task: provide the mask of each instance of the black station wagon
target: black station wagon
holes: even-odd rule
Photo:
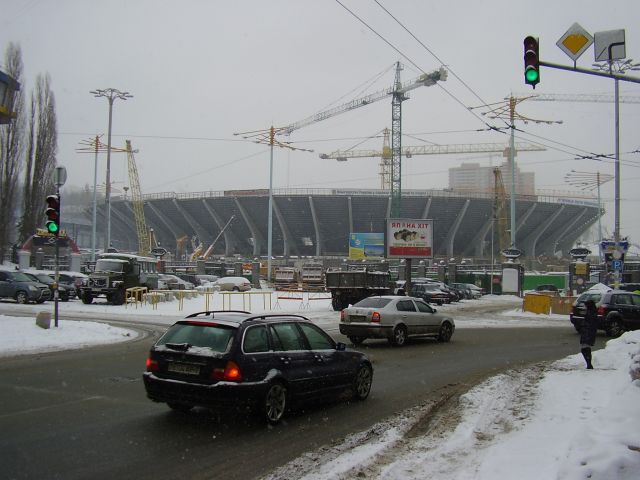
[[[313,400],[327,396],[338,396],[349,390],[357,400],[366,400],[370,391],[373,373],[371,362],[363,353],[345,348],[345,344],[335,342],[326,332],[303,316],[281,314],[253,315],[249,312],[227,311],[206,311],[192,314],[170,327],[166,332],[151,348],[143,378],[148,398],[152,400],[167,403],[171,409],[187,412],[196,406],[215,408],[240,408],[251,407],[272,423],[277,423],[291,404],[298,401]]]

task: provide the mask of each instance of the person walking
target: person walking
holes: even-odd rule
[[[595,343],[598,324],[597,312],[595,302],[590,299],[584,302],[586,311],[580,331],[580,336],[581,352],[585,360],[587,369],[593,369],[591,348]]]

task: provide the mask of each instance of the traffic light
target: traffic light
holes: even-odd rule
[[[46,201],[48,207],[45,212],[47,217],[46,228],[49,233],[58,236],[60,229],[60,198],[58,194],[57,194],[47,196]]]
[[[532,36],[527,36],[524,40],[524,69],[525,83],[532,86],[535,90],[535,86],[540,82],[539,45],[538,39]]]

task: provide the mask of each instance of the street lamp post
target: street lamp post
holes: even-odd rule
[[[619,79],[615,76],[614,81],[615,109],[614,108],[615,119],[614,133],[615,143],[615,160],[614,171],[615,175],[614,182],[615,187],[614,202],[614,239],[617,251],[621,239],[620,228],[620,219],[621,215],[620,210],[620,139],[619,132],[620,128],[619,99]],[[639,70],[640,64],[635,63],[630,59],[623,59],[617,60],[613,59],[612,50],[614,43],[609,48],[609,60],[603,63],[598,63],[592,64],[597,70],[607,71],[611,76],[615,73],[622,74],[629,70]],[[616,270],[615,283],[616,289],[620,280],[620,272]]]
[[[601,191],[600,186],[605,183],[615,178],[613,175],[600,173],[601,172],[587,172],[572,170],[565,175],[565,181],[571,185],[586,190],[592,190],[597,188],[597,199],[599,212],[598,221],[599,249],[599,258],[602,262],[602,249],[601,245],[602,239],[602,228],[601,219],[602,215],[601,196]]]
[[[107,149],[106,185],[105,198],[105,202],[107,222],[107,228],[105,246],[104,250],[106,251],[110,246],[111,242],[111,211],[110,164],[111,143],[112,123],[112,116],[113,104],[116,99],[126,100],[133,97],[129,92],[122,92],[116,89],[110,88],[105,89],[99,89],[89,92],[96,97],[103,97],[107,98],[109,105],[108,126]]]

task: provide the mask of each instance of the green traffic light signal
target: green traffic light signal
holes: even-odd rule
[[[526,81],[527,84],[534,83],[538,83],[539,79],[539,72],[533,68],[528,68],[525,73],[525,77]]]
[[[48,233],[58,236],[60,229],[60,196],[56,194],[47,196],[46,201],[48,207],[45,212],[46,218],[47,216],[47,221],[45,225]]]
[[[52,234],[57,234],[59,231],[59,226],[53,221],[49,221],[46,223],[47,231]]]
[[[539,40],[532,36],[527,36],[524,40],[524,69],[525,83],[532,86],[535,90],[535,86],[539,83],[540,79]]]

